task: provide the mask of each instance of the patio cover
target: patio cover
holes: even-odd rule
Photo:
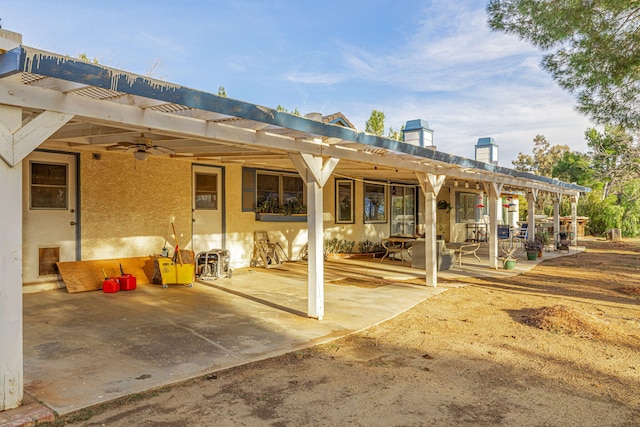
[[[35,149],[42,146],[52,149],[78,149],[95,150],[144,133],[156,143],[174,150],[175,156],[199,162],[234,163],[240,162],[246,166],[298,171],[306,183],[309,199],[309,317],[323,317],[322,187],[332,173],[353,178],[374,179],[419,185],[424,193],[427,235],[433,241],[425,250],[428,263],[427,284],[436,286],[435,249],[435,200],[446,180],[458,179],[480,182],[487,186],[491,198],[495,201],[504,188],[536,194],[541,191],[570,196],[574,200],[589,188],[412,145],[318,120],[318,114],[302,117],[123,71],[24,46],[19,35],[0,29],[0,158],[1,196],[3,200],[21,200],[21,161]],[[21,237],[22,209],[20,203],[8,203],[4,209],[4,228],[0,242],[0,299],[0,360],[4,361],[0,369],[0,410],[17,406],[22,398],[22,370]]]

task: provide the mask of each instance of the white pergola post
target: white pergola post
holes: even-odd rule
[[[575,194],[571,196],[571,214],[572,220],[571,224],[572,240],[571,244],[577,247],[577,234],[578,230],[577,223],[577,206],[579,197],[579,193],[575,193]]]
[[[19,407],[23,397],[23,351],[22,274],[22,162],[13,163],[13,133],[20,128],[22,120],[22,109],[0,106],[0,143],[3,148],[0,163],[0,198],[3,202],[2,206],[3,231],[0,235],[0,411]]]
[[[493,268],[498,268],[498,255],[499,257],[498,248],[498,212],[502,209],[502,205],[500,197],[503,187],[503,183],[490,182],[488,186],[489,212],[489,231],[488,229],[489,237],[489,265]]]
[[[443,184],[446,177],[445,175],[439,175],[424,173],[416,173],[424,198],[425,238],[425,267],[426,285],[429,286],[437,287],[437,252],[436,229],[436,212],[437,196]]]
[[[538,190],[533,188],[527,192],[528,212],[528,239],[533,240],[535,237],[535,205],[537,198]]]
[[[322,320],[324,315],[324,263],[323,240],[323,188],[338,162],[338,159],[332,158],[323,163],[323,157],[302,153],[293,153],[289,156],[306,185],[307,192],[308,236],[308,317]]]
[[[553,213],[554,217],[553,222],[553,226],[554,234],[553,232],[554,250],[558,249],[557,248],[558,234],[560,231],[560,205],[562,194],[560,193],[556,193],[553,202]]]

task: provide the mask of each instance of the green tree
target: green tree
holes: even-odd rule
[[[594,182],[594,172],[592,163],[592,159],[587,153],[573,152],[565,152],[563,156],[553,167],[551,176],[565,182],[574,182],[580,185],[591,187]]]
[[[220,86],[218,90],[218,91],[217,95],[222,97],[227,98],[226,88],[225,90],[224,86]]]
[[[280,105],[278,105],[276,109],[278,111],[294,115],[298,116],[302,116],[301,115],[299,111],[298,108],[296,108],[292,111],[290,111],[286,108]]]
[[[621,231],[623,236],[632,237],[636,237],[640,236],[640,179],[635,179],[625,183],[621,192],[618,196],[618,202],[624,211],[621,222]]]
[[[620,127],[614,126],[605,126],[604,131],[600,132],[596,129],[590,128],[584,133],[591,152],[596,178],[604,184],[602,197],[606,198],[610,194],[620,192],[625,184],[640,177],[640,146],[635,139]]]
[[[82,53],[78,55],[78,59],[79,59],[84,62],[95,64],[98,64],[99,62],[97,58],[98,57],[95,57],[91,59],[88,57],[86,53]]]
[[[589,115],[599,124],[617,124],[636,129],[640,129],[640,52],[640,1],[630,0],[490,0],[487,9],[489,24],[493,30],[516,35],[546,52],[541,63],[560,86],[576,96],[579,111]]]
[[[586,129],[585,138],[590,150],[588,154],[574,153],[566,153],[553,168],[553,177],[591,187],[593,191],[580,199],[578,209],[579,215],[589,216],[588,229],[591,234],[599,235],[611,228],[620,228],[624,237],[640,237],[640,148],[636,140],[619,126],[605,126],[604,131],[600,132],[596,129]],[[563,206],[563,213],[567,213],[568,206]]]
[[[388,138],[393,139],[399,141],[403,141],[404,139],[404,135],[405,125],[403,124],[398,132],[392,128],[394,127],[390,127],[388,134]]]
[[[388,133],[388,137],[389,139],[393,139],[398,141],[402,141],[403,137],[402,138],[404,127],[404,125],[401,130],[397,131],[392,128],[394,127],[390,127]]]
[[[565,145],[551,145],[544,135],[538,134],[533,140],[533,156],[520,152],[516,160],[512,161],[515,169],[536,174],[542,176],[551,177],[554,167],[564,155],[570,151],[569,147]],[[551,195],[544,193],[540,193],[537,199],[534,207],[535,211],[550,214],[552,209]]]
[[[571,149],[566,145],[554,145],[553,147],[543,135],[539,134],[533,140],[533,156],[519,152],[517,159],[512,162],[514,169],[534,173],[538,175],[552,177],[553,168],[558,162]]]
[[[605,231],[614,228],[621,228],[622,220],[624,213],[624,208],[618,204],[615,196],[611,196],[602,198],[602,188],[597,188],[591,192],[586,194],[580,201],[578,208],[578,214],[589,218],[587,225],[588,232],[593,235],[603,235]]]
[[[371,114],[370,118],[367,121],[365,125],[365,132],[367,132],[381,137],[384,133],[384,126],[385,114],[382,112],[374,109]]]

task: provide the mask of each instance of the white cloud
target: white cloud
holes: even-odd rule
[[[286,74],[286,79],[292,82],[298,83],[319,84],[327,85],[336,84],[340,83],[346,80],[346,76],[339,74],[326,73],[318,72],[317,73],[311,72],[302,72],[294,71]]]

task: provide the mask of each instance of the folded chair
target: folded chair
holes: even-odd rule
[[[267,231],[254,231],[254,247],[251,262],[251,266],[261,266],[265,268],[277,267],[278,266],[288,259],[283,249],[279,243],[271,243],[269,239]]]

